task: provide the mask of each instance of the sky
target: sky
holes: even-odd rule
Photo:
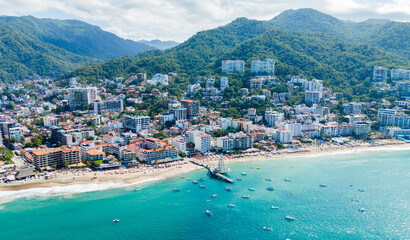
[[[362,21],[372,18],[410,22],[410,0],[0,0],[0,15],[18,16],[29,15],[40,18],[69,19],[78,19],[98,26],[123,38],[135,40],[148,39],[172,40],[183,42],[199,31],[213,28],[227,24],[240,16],[252,19],[269,20],[287,9],[312,8],[331,15],[343,20]]]

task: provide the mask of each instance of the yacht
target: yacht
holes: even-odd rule
[[[290,179],[284,179],[284,181],[289,182],[293,181]]]
[[[235,205],[231,203],[226,206],[228,207],[235,207]]]
[[[324,184],[320,184],[319,186],[321,187],[325,187],[324,188],[328,186]]]
[[[209,197],[214,198],[218,196],[217,194],[213,194]]]
[[[176,192],[181,190],[181,188],[173,188],[173,191],[177,191]]]
[[[270,228],[265,226],[261,229],[268,231],[272,231],[272,228]]]
[[[228,191],[232,191],[231,188],[227,187],[225,187],[225,190]]]
[[[237,177],[237,180],[239,181],[243,180],[239,177]]]
[[[272,181],[272,179],[271,178],[267,178],[264,180],[268,181]]]
[[[198,182],[196,181],[191,182],[194,184],[198,184]]]
[[[270,191],[276,190],[273,188],[275,187],[270,186],[266,187],[266,189]]]
[[[200,185],[200,188],[208,188],[204,185]]]
[[[362,212],[368,211],[364,208],[360,208],[359,211]]]
[[[119,222],[121,220],[117,219],[114,219],[113,222]]]
[[[253,188],[249,187],[251,188],[247,188],[251,191],[255,191],[257,189]]]
[[[295,218],[290,216],[286,216],[285,219],[289,220],[293,221],[291,220],[297,220]]]
[[[205,181],[205,179],[201,178],[197,179],[200,181]]]
[[[248,195],[242,195],[242,198],[250,198],[250,196]]]
[[[245,172],[240,173],[243,175],[247,175],[247,173]]]
[[[205,211],[205,212],[208,216],[212,216],[212,212],[208,210]]]
[[[272,204],[271,209],[278,209],[280,207],[274,206]]]
[[[362,189],[358,189],[359,192],[364,192],[366,191]]]

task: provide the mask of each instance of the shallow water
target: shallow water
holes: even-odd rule
[[[227,184],[214,179],[210,179],[205,170],[184,174],[190,181],[177,177],[160,182],[102,191],[72,194],[67,192],[65,196],[19,198],[12,202],[3,204],[0,213],[0,224],[1,239],[288,239],[410,239],[410,207],[410,151],[376,151],[371,152],[322,155],[311,157],[292,158],[237,163],[230,165],[230,176],[235,180],[235,184]],[[190,182],[201,177],[206,181],[196,185]],[[289,221],[284,218],[288,215],[295,217],[296,221]],[[266,186],[274,186],[276,191],[266,191]],[[271,227],[274,231],[262,231],[263,226]],[[172,192],[173,187],[181,187],[181,192]],[[212,211],[213,215],[208,217],[205,213],[207,209]],[[227,208],[228,203],[236,204],[236,208]],[[223,189],[228,186],[233,190],[229,193]],[[240,198],[245,194],[251,195],[249,199]],[[278,206],[280,209],[270,209],[271,205]],[[199,188],[200,184],[207,185],[206,189]],[[359,208],[366,208],[366,212],[359,212]],[[120,219],[118,223],[111,222],[115,218]],[[290,178],[292,182],[285,182],[284,178]],[[253,187],[257,191],[249,191],[248,187]],[[217,198],[209,198],[213,194],[218,194]],[[243,181],[236,181],[239,176]],[[273,179],[269,183],[266,178]],[[327,187],[319,187],[324,183]],[[246,177],[240,174],[246,172]]]

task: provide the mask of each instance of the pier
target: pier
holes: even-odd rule
[[[205,168],[208,169],[212,177],[216,178],[229,183],[233,183],[235,182],[231,179],[227,177],[222,174],[214,167],[206,164],[198,163],[194,161],[189,161],[194,164]]]

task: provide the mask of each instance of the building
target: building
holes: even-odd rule
[[[68,89],[69,93],[69,105],[71,109],[75,109],[80,108],[84,106],[90,105],[93,102],[97,100],[97,88],[95,87],[84,87],[80,88],[70,88]]]
[[[228,87],[229,87],[229,82],[227,77],[220,77],[220,89],[222,90]]]
[[[158,160],[163,160],[169,158],[174,158],[178,156],[178,152],[176,148],[168,143],[155,138],[146,138],[148,139],[141,140],[136,143],[128,145],[128,150],[135,152],[136,155],[140,161],[145,162],[150,162]]]
[[[168,75],[156,73],[154,76],[151,80],[147,80],[146,83],[150,85],[160,85],[165,86],[169,85],[169,79]]]
[[[123,100],[121,99],[117,99],[119,100],[108,100],[104,101],[94,102],[94,113],[97,114],[102,114],[110,112],[122,112],[124,108],[123,105]]]
[[[146,130],[149,129],[150,120],[149,116],[138,116],[124,115],[123,120],[123,125],[126,131],[130,130],[134,132],[138,132],[142,130]]]
[[[272,59],[268,59],[270,58],[263,60],[253,60],[251,64],[251,73],[254,74],[273,75],[274,75],[275,65],[275,61]]]
[[[185,108],[187,109],[187,114],[189,118],[199,116],[199,111],[200,103],[199,101],[184,99],[185,100],[181,100],[181,105]]]
[[[86,152],[86,160],[90,161],[94,161],[103,160],[103,159],[105,155],[106,154],[102,151],[95,149],[91,149],[87,151]]]
[[[60,123],[60,119],[56,117],[49,116],[45,116],[43,119],[44,123],[44,126],[47,127],[55,126],[59,124]]]
[[[354,134],[357,136],[362,136],[368,134],[370,131],[370,123],[366,122],[357,122],[353,124],[354,128]]]
[[[263,79],[257,78],[253,78],[255,79],[251,79],[250,82],[250,87],[251,89],[262,88],[263,83]]]
[[[284,144],[288,144],[292,143],[293,133],[291,130],[278,130],[276,133],[276,141],[277,141]]]
[[[349,102],[351,103],[347,103],[343,104],[343,112],[347,114],[360,114],[362,110],[362,105],[361,103]]]
[[[410,128],[410,116],[406,115],[407,114],[398,113],[394,110],[388,109],[379,109],[378,112],[378,116],[380,120],[380,125],[383,126],[394,126],[406,129],[406,128]]]
[[[59,143],[62,145],[70,146],[75,145],[77,145],[84,141],[90,137],[95,138],[95,132],[94,130],[90,128],[66,129],[62,129],[61,127],[57,126],[52,126],[51,129],[51,142],[54,143]]]
[[[373,82],[378,82],[385,81],[387,78],[387,68],[382,66],[375,66],[373,72]]]
[[[322,97],[323,89],[323,82],[322,80],[314,79],[311,81],[304,81],[302,84],[302,88],[307,91],[307,90],[314,91],[318,91],[320,93],[320,97]]]
[[[278,112],[271,109],[267,109],[265,112],[265,121],[267,122],[268,126],[274,126],[277,125],[275,124],[284,120],[284,113]]]
[[[241,60],[223,60],[222,63],[222,72],[225,73],[243,73],[244,71],[245,62]]]
[[[9,139],[16,138],[20,142],[23,136],[22,131],[21,133],[21,128],[19,127],[13,127],[15,128],[10,128],[8,129]]]
[[[211,135],[207,134],[204,134],[200,132],[198,132],[194,134],[194,138],[195,150],[197,150],[204,153],[207,152],[209,152],[211,149]]]
[[[396,82],[396,87],[399,92],[404,95],[410,95],[410,81],[402,81],[400,82]]]
[[[305,103],[308,104],[315,104],[319,103],[321,98],[320,93],[319,91],[307,90],[305,93]]]
[[[298,122],[287,122],[285,126],[287,130],[289,130],[293,132],[293,135],[294,137],[298,137],[302,136],[302,124]]]
[[[159,123],[163,126],[168,122],[174,122],[175,120],[175,115],[170,113],[167,113],[159,115]]]
[[[80,148],[53,148],[55,149],[50,149],[34,150],[32,155],[33,157],[33,163],[38,170],[45,167],[54,165],[59,166],[69,165],[79,163],[81,159],[80,152]]]
[[[402,69],[393,69],[391,72],[391,79],[395,81],[406,80],[410,80],[410,70]]]

